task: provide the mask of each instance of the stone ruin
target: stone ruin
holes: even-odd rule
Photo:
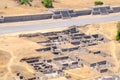
[[[111,61],[107,59],[108,57],[111,58],[111,55],[107,53],[97,50],[92,51],[87,49],[86,47],[88,46],[92,46],[97,45],[99,44],[108,42],[109,40],[102,35],[101,34],[97,34],[87,35],[84,33],[79,31],[77,26],[72,26],[67,29],[62,31],[52,32],[43,33],[32,35],[34,36],[26,36],[29,37],[39,36],[41,35],[47,37],[47,39],[46,40],[41,42],[36,42],[40,45],[42,45],[45,47],[37,49],[36,50],[37,52],[41,54],[41,57],[25,58],[20,61],[23,62],[23,61],[30,65],[35,71],[42,74],[47,78],[56,77],[65,76],[64,74],[64,70],[74,69],[84,67],[84,65],[87,65],[90,69],[100,73],[110,72],[111,70],[110,71],[109,67],[114,67],[114,65]],[[48,52],[52,55],[54,55],[54,57],[51,57],[49,60],[47,57],[43,57],[41,53],[46,53],[44,52]],[[35,79],[30,79],[33,80]],[[22,37],[24,37],[23,35]],[[36,78],[35,80],[37,80]]]
[[[45,48],[36,49],[36,51],[52,51],[52,52],[57,54],[58,53],[62,53],[68,51],[76,50],[80,48],[78,47],[84,47],[98,45],[98,44],[108,42],[109,40],[102,35],[100,34],[87,35],[84,33],[79,31],[77,27],[78,26],[71,26],[71,27],[65,30],[57,32],[53,32],[43,33],[42,35],[47,37],[48,39],[46,41],[38,42],[40,45],[43,44],[45,44],[43,45],[47,47]],[[66,44],[72,44],[68,46],[72,46],[69,48],[66,47],[69,45]],[[64,47],[65,47],[67,48],[63,48]]]

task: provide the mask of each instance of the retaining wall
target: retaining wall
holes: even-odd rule
[[[93,10],[87,9],[89,10],[83,10],[75,11],[75,12],[77,16],[86,15],[90,15],[92,11]]]
[[[120,12],[120,6],[116,7],[112,7],[114,13]]]
[[[49,14],[40,14],[30,15],[16,16],[8,16],[2,17],[1,15],[0,22],[1,23],[14,22],[25,21],[38,20],[48,19],[52,19],[52,15],[54,14],[50,13],[47,13]],[[80,10],[74,11],[74,14],[71,14],[72,16],[73,17],[85,15],[91,15],[92,11],[91,9],[86,9],[88,10]],[[120,6],[116,6],[118,7],[112,7],[113,11],[113,13],[115,13],[120,12]],[[60,16],[55,16],[54,15],[55,19],[62,18]]]
[[[3,23],[4,22],[4,18],[1,18],[0,21],[0,23]]]
[[[37,20],[48,19],[52,18],[52,13],[48,14],[43,14],[31,15],[17,16],[5,16],[4,18],[4,22],[15,22],[24,21]]]

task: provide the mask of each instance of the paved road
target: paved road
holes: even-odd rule
[[[64,27],[68,27],[72,25],[82,25],[94,23],[106,22],[111,21],[120,21],[120,14],[116,15],[114,15],[103,17],[99,17],[95,18],[97,17],[89,18],[82,19],[78,18],[80,19],[76,19],[72,18],[74,19],[63,20],[58,22],[59,21],[55,22],[47,23],[48,22],[44,23],[37,24],[31,25],[17,26],[12,25],[14,26],[8,27],[1,27],[0,30],[0,34],[17,33],[16,32],[31,31],[38,30],[51,28]]]

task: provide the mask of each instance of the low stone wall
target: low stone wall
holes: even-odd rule
[[[59,15],[53,15],[53,13],[49,13],[47,14],[40,14],[30,15],[16,16],[5,16],[4,18],[2,15],[0,19],[0,23],[15,22],[24,21],[39,20],[48,19],[53,19],[51,18],[56,19],[63,18]],[[91,15],[92,11],[92,9],[89,9],[85,10],[78,10],[74,11],[74,14],[70,14],[72,18],[73,17],[74,17],[86,15]],[[117,7],[110,7],[113,9],[113,13],[115,13],[120,12],[120,6],[115,6]]]
[[[2,16],[0,16],[0,22],[4,22],[4,17]]]
[[[4,18],[1,18],[0,21],[0,23],[3,23],[4,22]]]
[[[118,7],[112,7],[114,13],[120,12],[120,6],[116,6]]]
[[[19,34],[19,37],[34,37],[42,35],[41,33],[30,33],[26,34]]]
[[[53,19],[52,18],[53,13],[52,15],[52,13],[47,13],[49,14],[42,14],[30,15],[16,16],[5,16],[5,17],[0,19],[0,23],[14,22],[26,21],[37,20],[49,19]],[[75,17],[85,15],[90,15],[91,14],[91,10],[78,10],[80,11],[75,11],[75,13],[70,15],[72,15],[72,17]],[[59,16],[55,16],[55,18],[53,18],[54,19],[58,19],[62,17]]]
[[[52,13],[48,14],[43,14],[31,15],[17,16],[5,16],[4,18],[4,22],[15,22],[24,21],[37,20],[47,19],[51,19],[52,17]]]
[[[86,15],[90,15],[92,11],[93,10],[87,9],[89,10],[83,10],[75,11],[76,15],[79,16]]]

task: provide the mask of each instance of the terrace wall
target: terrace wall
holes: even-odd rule
[[[117,7],[112,7],[114,13],[120,12],[120,6],[115,6]]]
[[[28,15],[14,16],[5,16],[1,18],[0,19],[0,23],[14,22],[26,21],[37,20],[49,19],[53,19],[52,18],[53,13],[48,13],[46,14],[42,14]],[[87,15],[91,15],[92,10],[90,9],[86,9],[88,10],[78,10],[74,11],[74,16],[73,17]],[[120,12],[120,6],[115,6],[117,7],[112,7],[113,11],[113,13],[115,13]],[[58,16],[56,17],[55,18],[55,19],[60,18],[62,18]]]
[[[52,13],[47,13],[49,14],[42,14],[30,15],[16,16],[6,16],[5,15],[4,20],[5,24],[7,22],[13,22],[26,21],[37,20],[50,19],[52,18]],[[0,22],[1,22],[1,21],[0,20]]]
[[[93,10],[87,9],[89,10],[81,10],[75,11],[76,15],[79,16],[86,15],[90,15],[92,11]]]
[[[0,22],[4,22],[4,17],[2,16],[0,16]]]
[[[3,23],[4,22],[4,18],[1,18],[0,21],[0,23]]]

